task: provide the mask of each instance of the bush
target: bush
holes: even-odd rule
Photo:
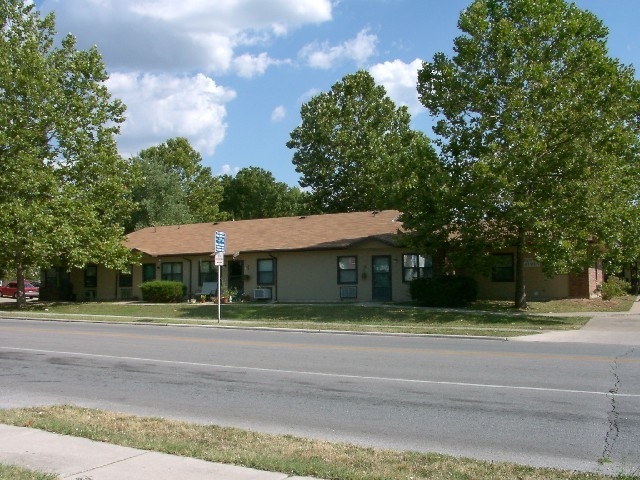
[[[436,278],[420,278],[415,280],[410,283],[410,292],[412,299],[424,306],[437,307],[460,307],[476,300],[478,291],[477,283],[473,278],[461,276],[443,276]]]
[[[181,302],[186,295],[186,287],[183,283],[175,281],[149,281],[141,284],[142,297],[144,301],[159,303],[174,303]]]
[[[630,283],[618,277],[612,276],[607,279],[601,286],[601,292],[603,300],[609,300],[615,297],[619,297],[628,295],[631,287]]]

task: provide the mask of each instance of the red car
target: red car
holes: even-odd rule
[[[4,297],[4,296],[16,298],[17,296],[18,287],[17,282],[13,281],[0,287],[0,297]],[[32,298],[39,297],[39,288],[34,286],[28,282],[25,281],[24,286],[24,291],[25,297]]]

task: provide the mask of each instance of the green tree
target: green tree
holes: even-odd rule
[[[212,174],[211,169],[201,165],[202,155],[193,149],[186,138],[178,137],[141,151],[132,161],[141,180],[134,190],[134,198],[139,206],[132,216],[128,226],[129,231],[151,226],[183,224],[215,221],[220,218],[219,205],[222,199],[222,186],[220,180]]]
[[[638,189],[640,170],[637,166],[639,148],[640,89],[632,68],[609,57],[606,45],[608,30],[596,16],[562,0],[477,0],[461,13],[458,25],[463,34],[455,39],[452,59],[439,52],[419,72],[418,89],[422,102],[438,120],[434,129],[443,157],[447,181],[441,206],[445,209],[433,218],[432,225],[424,212],[406,216],[408,228],[422,222],[427,241],[429,228],[438,233],[431,240],[446,238],[450,248],[466,253],[466,258],[482,258],[488,251],[515,247],[515,305],[526,307],[524,256],[534,255],[548,275],[580,270],[604,254],[630,259],[638,254]]]
[[[279,217],[301,215],[306,213],[306,202],[308,195],[296,187],[289,187],[285,182],[277,182],[271,173],[261,168],[255,167],[248,167],[240,170],[235,176],[225,175],[221,178],[224,190],[223,200],[220,207],[229,217],[238,220]]]
[[[384,87],[376,85],[371,75],[365,71],[346,76],[333,86],[330,92],[318,94],[301,107],[301,124],[293,130],[287,143],[288,148],[296,150],[292,160],[297,172],[302,173],[301,186],[311,188],[312,209],[330,213],[395,208],[397,184],[404,180],[397,175],[406,163],[414,160],[410,153],[417,133],[410,129],[410,116],[406,107],[397,107],[387,95]]]
[[[18,305],[24,305],[23,287],[25,271],[48,266],[81,267],[94,261],[118,269],[131,262],[130,251],[123,246],[123,223],[131,208],[128,180],[129,165],[117,153],[114,136],[118,132],[125,108],[119,100],[112,100],[103,82],[108,78],[100,55],[95,47],[85,51],[77,51],[74,37],[68,34],[58,46],[54,46],[55,19],[52,13],[43,18],[31,3],[21,0],[5,0],[0,7],[0,160],[2,171],[0,178],[0,266],[15,271],[19,286]]]

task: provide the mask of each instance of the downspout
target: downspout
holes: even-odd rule
[[[275,294],[273,299],[272,297],[272,301],[276,302],[277,301],[278,293],[278,266],[277,257],[270,253],[269,252],[269,257],[275,260],[274,265],[275,265],[274,272],[274,280]]]
[[[192,260],[188,258],[184,257],[183,258],[183,259],[189,262],[189,273],[188,280],[189,278],[188,285],[188,299],[193,294],[192,289]]]

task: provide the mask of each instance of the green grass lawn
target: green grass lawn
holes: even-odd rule
[[[271,303],[241,303],[225,304],[221,306],[221,325],[240,327],[286,328],[322,330],[357,331],[395,333],[474,335],[504,337],[537,333],[548,330],[578,329],[588,321],[589,315],[566,316],[562,314],[571,311],[618,311],[630,309],[633,297],[607,302],[600,300],[540,302],[531,302],[529,310],[525,312],[516,311],[509,302],[478,302],[468,309],[436,309],[422,308],[411,305],[385,304],[293,304]],[[28,316],[50,319],[87,320],[91,321],[198,324],[217,324],[218,307],[215,303],[146,304],[138,302],[44,303],[31,303],[24,309],[18,311],[14,304],[1,304],[0,316]],[[557,312],[557,315],[537,315],[545,312]]]
[[[0,463],[0,480],[55,480],[59,479],[59,476],[52,474],[48,474],[5,464]]]
[[[100,410],[81,408],[67,405],[10,410],[0,410],[0,422],[20,426],[24,426],[136,448],[202,459],[215,462],[236,464],[256,469],[324,479],[383,480],[429,479],[434,480],[458,479],[585,480],[613,478],[603,475],[524,466],[506,462],[493,462],[454,457],[435,453],[405,452],[362,447],[354,445],[328,442],[285,435],[272,435],[213,425],[201,425],[158,418],[139,417]],[[618,475],[618,479],[637,479],[637,476]]]

